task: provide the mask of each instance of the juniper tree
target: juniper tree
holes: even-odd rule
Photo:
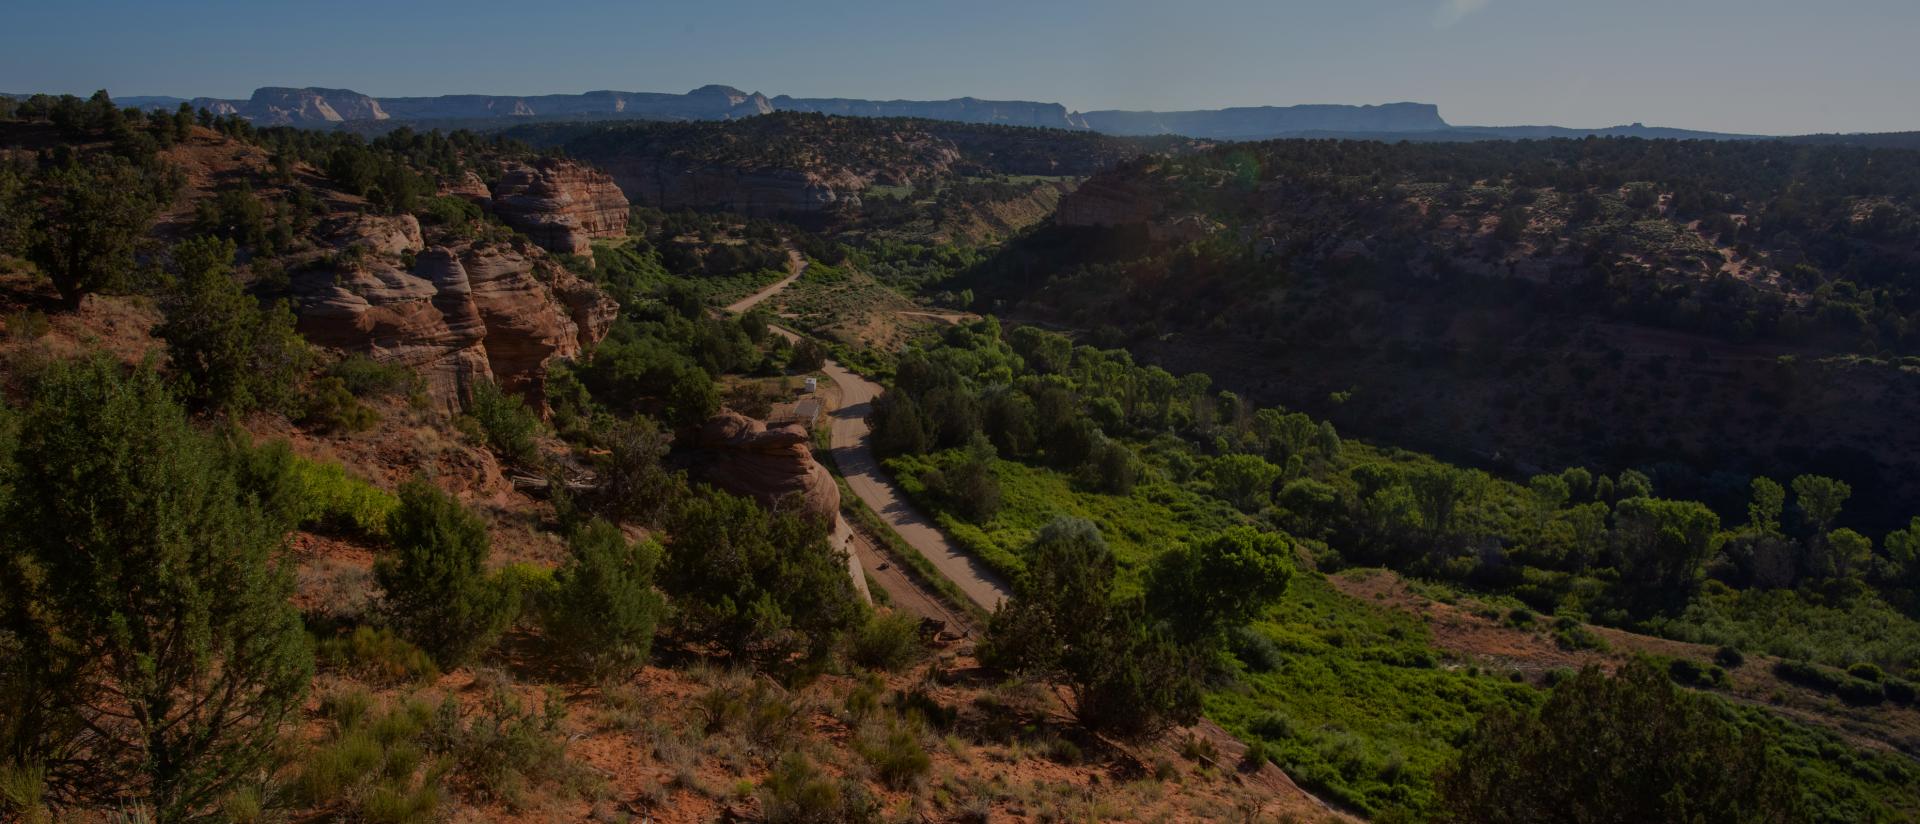
[[[103,356],[54,367],[42,380],[22,420],[0,538],[0,618],[14,648],[0,657],[1,763],[43,769],[50,800],[66,806],[144,801],[162,822],[202,819],[234,784],[268,764],[282,724],[296,717],[311,674],[312,652],[290,597],[293,586],[280,556],[288,523],[262,505],[259,489],[238,482],[232,454],[192,427],[153,369],[126,369]]]
[[[596,519],[569,538],[570,559],[555,573],[554,585],[544,610],[546,632],[562,653],[598,675],[622,675],[631,673],[647,661],[657,623],[664,609],[664,600],[652,587],[661,549],[650,541],[629,541],[615,525]]]
[[[485,573],[490,544],[486,524],[451,496],[424,479],[414,478],[399,489],[399,505],[388,518],[388,533],[394,546],[392,554],[375,562],[375,579],[384,590],[388,617],[403,636],[426,651],[444,668],[460,665],[492,646],[518,612],[518,595]]]

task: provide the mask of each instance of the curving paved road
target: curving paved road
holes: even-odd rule
[[[879,463],[871,447],[871,433],[866,419],[874,400],[883,390],[880,385],[848,370],[833,360],[826,360],[822,370],[842,389],[842,404],[832,412],[831,441],[833,456],[850,488],[900,536],[962,590],[974,602],[990,612],[1012,595],[1010,588],[1001,577],[941,531],[932,519],[910,504]]]
[[[821,370],[841,389],[842,403],[831,414],[830,443],[835,461],[852,491],[903,539],[957,585],[968,598],[990,612],[1012,595],[1008,582],[941,531],[932,519],[911,505],[880,464],[870,445],[871,433],[866,418],[884,388],[828,359]],[[728,312],[743,313],[776,294],[803,275],[809,264],[796,250],[789,250],[790,276],[727,307]],[[776,325],[768,327],[791,343],[801,339],[797,333]]]

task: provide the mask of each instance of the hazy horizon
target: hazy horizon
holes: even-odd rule
[[[765,2],[717,2],[693,8],[659,8],[597,0],[527,13],[524,6],[423,2],[396,8],[355,0],[315,10],[204,0],[155,7],[123,0],[81,0],[56,7],[19,9],[0,43],[0,91],[241,98],[259,86],[323,86],[388,97],[464,94],[537,95],[604,89],[679,93],[708,83],[792,96],[888,99],[986,98],[1057,102],[1072,110],[1174,110],[1266,105],[1432,103],[1455,125],[1558,125],[1590,129],[1633,122],[1713,131],[1777,134],[1919,130],[1920,61],[1888,61],[1920,34],[1920,5],[1892,0],[1853,0],[1835,8],[1800,2],[1620,0],[1606,5],[1564,0],[1355,0],[1338,4],[1217,0],[1172,9],[1134,0],[1017,5],[999,0],[960,7],[912,8],[861,0],[826,8],[796,8]]]

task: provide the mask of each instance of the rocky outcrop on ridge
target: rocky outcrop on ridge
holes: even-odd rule
[[[627,233],[628,201],[611,176],[573,162],[545,157],[532,163],[510,163],[491,191],[491,206],[503,222],[527,235],[534,243],[549,251],[591,257],[591,239],[619,237]]]
[[[488,380],[538,401],[544,388],[545,366],[555,358],[574,358],[605,336],[618,307],[605,293],[547,260],[538,249],[521,243],[464,242],[422,248],[411,217],[382,218],[358,215],[330,233],[337,243],[369,250],[358,255],[335,255],[314,261],[292,276],[301,332],[318,345],[369,355],[377,361],[407,365],[423,376],[429,396],[443,409],[459,410],[476,380]],[[411,267],[403,261],[412,252]]]
[[[436,188],[436,196],[457,196],[474,203],[484,209],[491,208],[493,193],[487,184],[473,170],[464,170],[457,180],[440,180]]]

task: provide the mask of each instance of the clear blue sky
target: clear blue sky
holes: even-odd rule
[[[703,0],[699,2],[356,0],[298,3],[269,0],[7,0],[0,29],[0,90],[241,97],[258,85],[331,85],[386,96],[466,93],[526,94],[607,89],[679,92],[710,82],[791,95],[926,99],[965,96],[1059,101],[1072,109],[1213,107],[1257,104],[1431,102],[1454,124],[1603,126],[1631,122],[1744,132],[1920,130],[1920,0],[1044,0],[953,2],[922,0]]]

